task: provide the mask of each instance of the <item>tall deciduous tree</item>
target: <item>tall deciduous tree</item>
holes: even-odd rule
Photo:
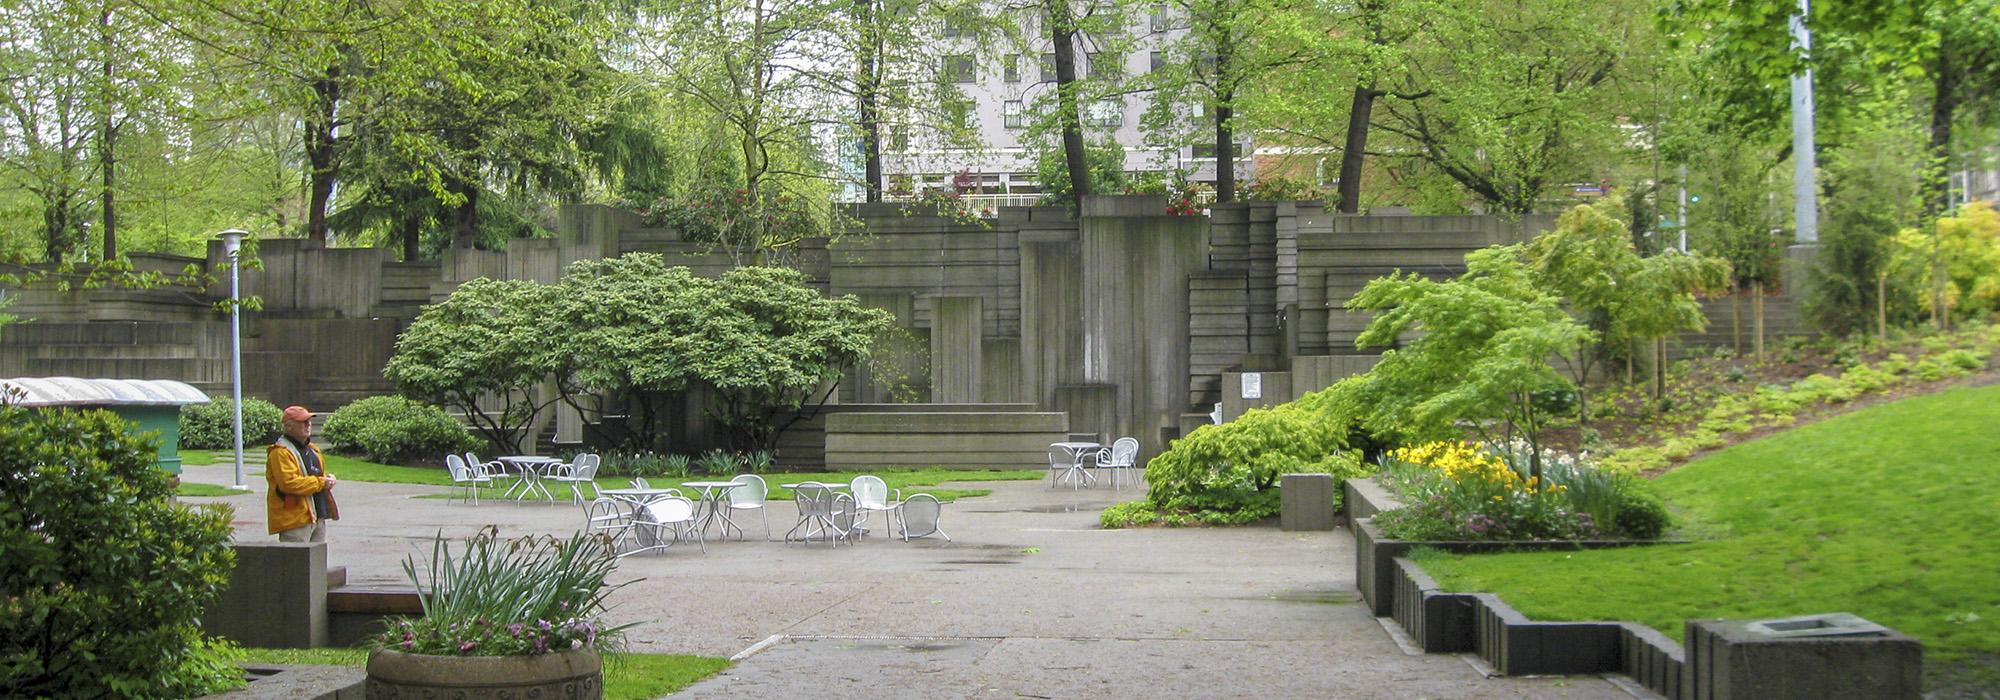
[[[1144,83],[1155,95],[1147,117],[1149,129],[1169,143],[1203,142],[1214,147],[1216,201],[1233,202],[1237,183],[1236,161],[1243,155],[1238,147],[1239,111],[1254,83],[1303,60],[1302,48],[1265,40],[1273,33],[1266,25],[1274,19],[1295,17],[1303,4],[1287,0],[1180,0],[1157,7],[1155,24],[1186,29],[1181,40],[1162,46],[1168,61],[1150,73]],[[1190,105],[1199,105],[1205,120],[1184,118]],[[1181,135],[1184,120],[1194,134]]]

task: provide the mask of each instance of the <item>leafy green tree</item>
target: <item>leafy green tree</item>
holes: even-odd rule
[[[1072,186],[1066,155],[1060,148],[1037,147],[1035,161],[1037,182],[1041,183],[1042,193],[1040,201],[1051,204],[1059,203],[1072,204],[1078,201],[1078,188]],[[1085,153],[1090,182],[1090,186],[1082,189],[1087,192],[1118,192],[1126,185],[1126,177],[1124,171],[1124,149],[1114,141],[1107,139],[1090,146]]]
[[[1165,63],[1148,74],[1142,84],[1154,94],[1145,123],[1157,140],[1174,145],[1203,142],[1214,147],[1216,202],[1232,202],[1237,190],[1236,162],[1241,156],[1237,145],[1238,115],[1254,82],[1299,63],[1303,51],[1277,42],[1263,41],[1266,22],[1297,11],[1292,0],[1179,0],[1154,7],[1166,22],[1187,27],[1182,39],[1163,46]],[[1199,105],[1206,120],[1187,114],[1190,105]]]
[[[190,508],[174,500],[172,478],[154,465],[151,437],[131,435],[127,423],[110,412],[30,409],[0,403],[0,592],[0,695],[11,697],[197,697],[240,681],[240,670],[213,653],[197,622],[204,608],[220,596],[233,565],[228,514],[219,507]]]
[[[1700,330],[1707,322],[1695,294],[1722,288],[1728,265],[1720,260],[1675,252],[1641,258],[1624,224],[1590,205],[1579,205],[1561,215],[1552,230],[1537,237],[1519,251],[1536,286],[1562,301],[1591,331],[1597,342],[1581,344],[1563,358],[1577,384],[1579,420],[1589,421],[1588,385],[1596,362],[1612,354],[1614,345],[1631,341],[1662,342],[1665,337],[1684,330]],[[1655,361],[1656,372],[1663,370]]]
[[[1341,382],[1355,406],[1361,407],[1360,424],[1374,434],[1415,441],[1455,438],[1465,425],[1489,442],[1506,443],[1519,436],[1532,448],[1531,476],[1540,476],[1542,435],[1550,418],[1537,396],[1574,391],[1574,385],[1550,364],[1551,358],[1567,355],[1595,340],[1595,334],[1568,316],[1556,298],[1539,290],[1516,251],[1504,247],[1479,250],[1466,256],[1468,272],[1454,280],[1438,281],[1403,272],[1374,280],[1347,302],[1346,309],[1377,312],[1357,340],[1357,348],[1390,347],[1370,372]]]
[[[603,416],[605,408],[591,405],[589,395],[602,395],[622,403],[627,433],[601,437],[656,450],[666,450],[664,422],[685,391],[697,390],[712,399],[708,412],[723,429],[728,446],[744,451],[773,449],[778,435],[790,425],[776,419],[824,404],[843,370],[868,358],[876,337],[894,324],[891,314],[862,306],[851,297],[829,298],[807,286],[801,272],[777,268],[735,268],[718,279],[699,278],[683,267],[668,268],[658,255],[636,253],[605,260],[581,261],[572,265],[557,288],[554,318],[564,319],[560,327],[543,331],[560,341],[563,401],[589,416]]]
[[[1908,108],[1895,100],[1907,92],[1927,112],[1929,152],[1925,163],[1927,214],[1936,215],[1951,205],[1945,169],[1954,160],[1955,132],[1966,123],[1968,116],[1991,118],[2000,96],[1991,86],[2000,83],[2000,4],[1992,0],[1869,0],[1813,3],[1808,21],[1814,32],[1813,52],[1809,57],[1790,39],[1786,19],[1797,13],[1798,4],[1789,0],[1687,0],[1669,5],[1666,15],[1683,40],[1703,46],[1716,62],[1731,68],[1731,80],[1719,81],[1743,99],[1730,101],[1742,122],[1755,121],[1774,126],[1789,114],[1785,81],[1808,66],[1813,68],[1822,119],[1839,125],[1885,104]]]
[[[557,399],[554,393],[539,390],[562,366],[559,329],[551,326],[554,288],[529,281],[479,278],[463,284],[442,302],[425,307],[398,340],[395,353],[383,371],[404,395],[456,409],[479,435],[500,450],[518,449],[538,414]]]

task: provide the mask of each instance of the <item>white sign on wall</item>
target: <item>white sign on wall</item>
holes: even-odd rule
[[[1241,399],[1261,399],[1262,395],[1261,384],[1261,373],[1242,373],[1241,378]]]

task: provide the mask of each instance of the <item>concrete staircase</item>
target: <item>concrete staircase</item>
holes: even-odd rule
[[[442,266],[435,262],[389,263],[383,266],[380,299],[371,310],[371,315],[378,317],[415,318],[422,306],[430,302],[432,283],[440,279]]]

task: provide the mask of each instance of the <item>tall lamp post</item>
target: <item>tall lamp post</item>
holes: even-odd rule
[[[240,309],[239,276],[241,243],[247,232],[239,229],[230,229],[219,233],[230,267],[230,306],[232,365],[232,401],[234,440],[234,489],[247,490],[244,479],[242,396],[242,357],[240,343]]]

